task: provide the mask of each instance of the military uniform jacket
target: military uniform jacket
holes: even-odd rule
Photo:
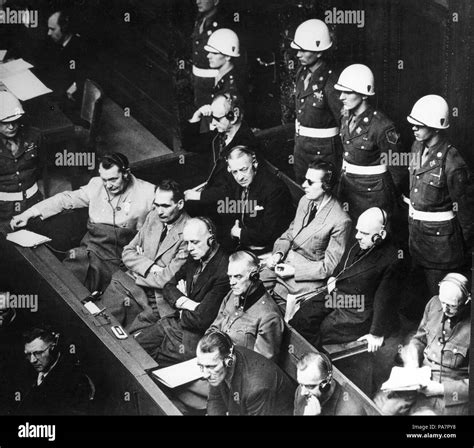
[[[282,339],[284,324],[279,308],[265,288],[260,282],[257,289],[244,300],[236,296],[231,290],[223,300],[217,316],[212,326],[228,334],[236,345],[243,346],[256,352],[272,360],[277,361]]]
[[[337,78],[333,71],[329,67],[327,63],[323,61],[322,65],[315,70],[312,74],[307,89],[304,89],[304,81],[308,73],[309,69],[302,66],[298,70],[296,76],[295,96],[296,106],[296,117],[299,123],[303,126],[313,128],[330,128],[339,126],[339,119],[341,112],[342,104],[339,99],[340,94],[334,88]]]
[[[446,343],[442,345],[443,313],[439,297],[435,296],[430,300],[425,309],[424,315],[417,331],[409,343],[415,346],[420,357],[423,361],[423,365],[431,367],[433,381],[439,381],[440,377],[445,389],[444,398],[445,407],[467,404],[469,399],[469,374],[468,370],[469,364],[470,332],[470,307],[465,308],[452,324],[451,330],[445,323],[445,339]]]
[[[415,141],[412,147],[410,171],[410,202],[415,210],[426,212],[438,212],[455,211],[456,218],[448,221],[436,222],[422,221],[409,219],[410,237],[410,250],[415,258],[423,265],[427,267],[450,268],[459,266],[463,261],[465,246],[472,247],[474,236],[474,180],[466,164],[457,150],[443,139],[429,150],[427,161],[421,166],[421,158],[424,148],[421,142]]]
[[[41,135],[38,129],[27,127],[21,127],[16,136],[13,140],[18,146],[18,151],[14,156],[7,146],[6,138],[0,137],[0,192],[23,192],[34,185],[38,178],[38,161],[41,139]]]
[[[216,387],[210,385],[207,409],[208,415],[292,415],[295,386],[288,376],[274,363],[263,356],[244,347],[236,346],[233,351],[236,358],[228,385],[226,380]]]
[[[233,94],[237,94],[236,93],[245,98],[247,93],[244,81],[242,76],[240,72],[235,68],[233,68],[222,76],[222,77],[214,86],[212,94],[212,98],[219,94],[221,94],[229,92]]]

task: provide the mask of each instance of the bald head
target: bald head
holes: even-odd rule
[[[385,227],[386,227],[386,213],[376,206],[368,209],[361,214],[357,222],[357,232],[356,237],[362,250],[366,250],[370,248],[374,245],[374,235],[378,234],[382,239],[385,239],[387,234]]]

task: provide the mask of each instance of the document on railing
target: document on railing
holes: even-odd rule
[[[415,391],[420,389],[430,381],[431,377],[431,369],[427,365],[420,368],[406,367],[400,367],[396,366],[393,367],[389,378],[386,382],[382,384],[381,389],[391,391]]]
[[[51,239],[45,236],[23,229],[18,231],[7,234],[6,239],[10,241],[23,247],[35,247],[41,244],[46,243],[51,241]]]
[[[15,74],[23,72],[33,67],[33,65],[29,63],[22,59],[17,59],[0,65],[0,79],[2,80]]]
[[[28,70],[14,74],[2,79],[3,83],[16,97],[22,101],[26,101],[33,98],[52,92],[53,91],[43,84],[30,70]]]
[[[197,363],[197,358],[193,358],[193,359],[164,368],[154,370],[152,373],[158,380],[168,387],[173,388],[189,383],[198,379],[202,378],[202,373],[200,368]]]

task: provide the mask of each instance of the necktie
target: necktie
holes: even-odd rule
[[[429,147],[425,147],[422,155],[422,167],[425,164],[428,158],[429,151]]]
[[[204,18],[201,23],[199,29],[199,33],[202,34],[204,30],[204,26],[206,21],[206,18]]]
[[[314,202],[312,206],[312,207],[308,215],[308,218],[306,223],[304,227],[308,226],[315,217],[317,212],[317,206]]]
[[[214,159],[214,164],[219,159],[225,147],[226,135],[225,133],[219,133],[215,141],[214,154],[213,153]]]
[[[241,222],[243,225],[244,220],[245,212],[247,209],[248,196],[249,192],[248,188],[243,188],[243,190],[241,196],[242,211],[241,214]]]
[[[42,372],[40,372],[37,379],[37,383],[38,387],[42,383],[45,376],[46,375]]]
[[[349,129],[350,133],[354,133],[353,132],[356,126],[356,121],[357,121],[355,116],[353,115],[351,115],[349,119]]]
[[[199,276],[202,271],[203,267],[203,263],[202,260],[201,260],[194,274],[193,273],[193,278],[191,287],[191,291],[193,290]]]
[[[312,73],[309,69],[308,72],[304,80],[304,90],[307,90],[312,74]]]
[[[168,231],[168,226],[166,225],[164,225],[160,236],[159,245],[163,242],[167,235]]]

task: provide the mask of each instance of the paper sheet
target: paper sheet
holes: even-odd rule
[[[33,65],[27,62],[22,59],[17,59],[4,64],[0,65],[0,81],[15,74],[26,71],[31,68],[33,68]],[[6,50],[1,50],[5,51],[6,54]]]
[[[170,388],[174,388],[179,386],[196,380],[202,378],[202,373],[197,363],[197,358],[193,358],[193,359],[165,368],[154,370],[152,373],[158,380]]]
[[[23,247],[34,247],[47,242],[51,242],[51,239],[45,236],[23,229],[16,232],[11,233],[7,234],[6,239],[10,241]]]
[[[417,390],[430,381],[431,375],[431,369],[427,366],[419,368],[409,368],[397,366],[393,367],[389,378],[386,382],[382,384],[381,390],[400,391],[406,391]]]
[[[22,101],[24,101],[52,92],[52,89],[47,88],[31,71],[27,70],[23,72],[17,73],[2,80],[5,85],[16,97]]]

